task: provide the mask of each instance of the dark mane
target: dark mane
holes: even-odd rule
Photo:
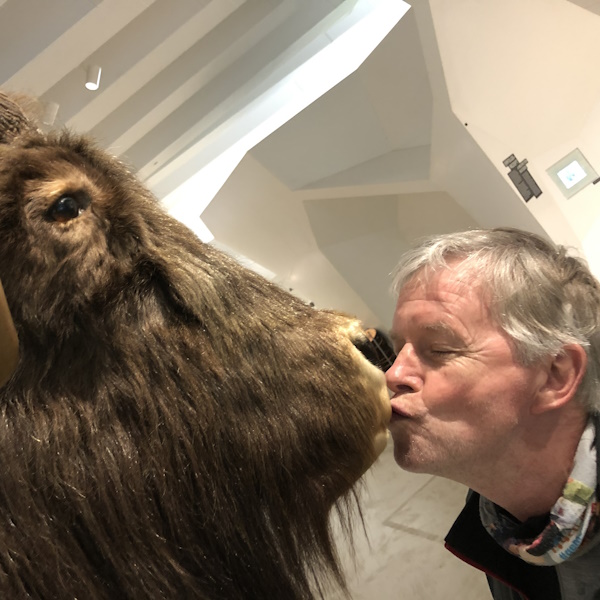
[[[19,336],[21,358],[14,376],[0,392],[0,450],[4,468],[0,481],[0,598],[141,598],[280,599],[312,598],[329,579],[344,585],[330,534],[329,513],[335,506],[349,525],[354,484],[377,456],[372,437],[386,422],[377,400],[384,390],[376,376],[362,374],[363,364],[349,341],[358,325],[343,315],[317,311],[195,238],[185,227],[164,213],[152,196],[124,166],[80,136],[71,133],[41,134],[5,96],[0,95],[0,201],[0,276]],[[79,217],[65,223],[52,221],[53,202],[68,195],[83,208]]]

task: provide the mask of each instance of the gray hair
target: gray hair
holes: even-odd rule
[[[510,228],[498,228],[487,230],[479,229],[430,237],[404,255],[395,270],[393,288],[397,295],[417,276],[425,279],[441,269],[449,269],[449,263],[458,261],[461,277],[480,286],[494,320],[511,340],[517,361],[524,366],[533,365],[545,357],[559,354],[564,345],[574,343],[581,345],[587,353],[588,361],[586,372],[575,397],[591,412],[600,412],[600,399],[597,391],[600,373],[600,284],[582,259],[570,254],[567,248],[553,244],[538,235]]]

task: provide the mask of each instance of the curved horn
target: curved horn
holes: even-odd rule
[[[17,136],[27,130],[36,130],[37,128],[33,122],[29,119],[22,108],[18,98],[12,98],[6,94],[0,91],[0,143],[8,144]]]
[[[18,338],[11,316],[4,293],[1,282],[0,283],[0,387],[4,385],[8,380],[16,367],[19,358],[18,347]]]

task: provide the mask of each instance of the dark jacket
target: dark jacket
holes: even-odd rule
[[[490,536],[481,523],[479,512],[479,494],[471,492],[463,510],[446,537],[446,547],[460,559],[486,573],[494,600],[600,600],[600,535],[589,542],[581,552],[576,554],[573,558],[554,567],[532,565],[506,551]]]

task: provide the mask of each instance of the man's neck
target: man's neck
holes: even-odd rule
[[[472,481],[470,487],[510,513],[520,521],[524,521],[531,517],[547,514],[562,494],[564,487],[573,468],[575,454],[582,434],[587,422],[587,414],[577,405],[566,408],[561,414],[550,413],[532,418],[532,425],[513,441],[510,452],[500,458],[492,469],[485,474],[481,474],[478,481]]]

